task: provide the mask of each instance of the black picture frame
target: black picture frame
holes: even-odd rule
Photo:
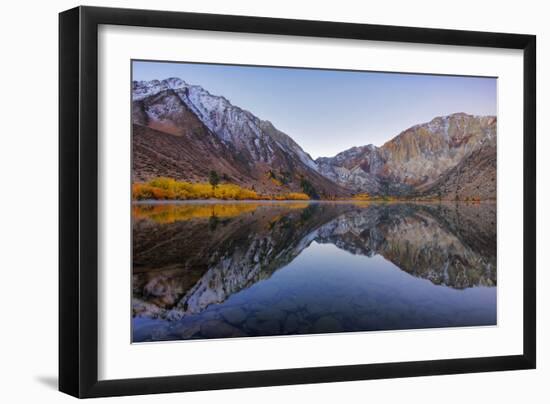
[[[269,18],[110,8],[78,7],[59,14],[59,304],[59,390],[80,398],[299,384],[494,371],[535,368],[536,360],[536,131],[536,37],[532,35],[480,32]],[[101,24],[301,36],[399,42],[517,49],[523,50],[524,66],[523,89],[524,197],[523,220],[523,355],[505,356],[305,368],[210,374],[203,374],[100,381],[97,376],[98,364],[98,104],[98,28]]]

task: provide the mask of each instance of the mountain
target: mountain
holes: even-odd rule
[[[231,104],[225,97],[213,95],[198,85],[191,85],[178,78],[171,78],[161,81],[134,81],[132,95],[133,149],[133,180],[145,181],[158,176],[167,176],[180,180],[196,182],[207,182],[209,171],[216,170],[223,180],[253,189],[263,193],[302,192],[325,198],[350,195],[349,191],[319,173],[316,164],[308,154],[286,134],[278,130],[268,121],[261,120],[249,112]]]
[[[214,169],[223,180],[267,194],[278,194],[290,192],[305,192],[314,198],[347,197],[359,193],[382,196],[399,196],[421,198],[460,199],[496,199],[496,116],[477,116],[460,113],[435,118],[429,122],[413,126],[397,135],[380,147],[369,145],[351,148],[331,157],[320,157],[314,161],[291,137],[277,129],[272,123],[234,105],[224,97],[213,95],[200,86],[189,84],[177,77],[158,81],[134,81],[132,94],[133,150],[133,181],[145,181],[161,176],[192,182],[207,182],[209,174]]]
[[[382,193],[383,186],[381,173],[386,164],[387,160],[379,148],[373,145],[354,147],[338,154],[334,157],[321,157],[316,160],[319,170],[323,175],[339,184],[356,192],[367,192],[373,194],[378,194]]]
[[[462,113],[457,113],[448,116],[438,117],[427,123],[416,125],[404,131],[380,147],[371,145],[352,148],[342,152],[331,158],[323,157],[316,160],[320,172],[337,183],[356,192],[362,192],[378,195],[395,195],[438,196],[448,198],[454,198],[458,195],[460,199],[476,197],[483,199],[494,199],[496,195],[496,186],[487,186],[486,181],[496,179],[496,116],[475,116]],[[483,176],[478,175],[482,167]]]
[[[434,182],[424,187],[419,187],[417,192],[420,197],[461,200],[471,199],[490,200],[496,199],[497,184],[496,179],[496,151],[496,138],[492,138],[470,153],[455,166],[445,172]]]

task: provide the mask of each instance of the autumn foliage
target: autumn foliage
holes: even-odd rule
[[[309,196],[304,193],[299,193],[293,192],[274,195],[260,195],[256,191],[242,187],[236,184],[224,183],[213,185],[212,182],[208,183],[194,183],[179,181],[170,178],[160,177],[144,183],[134,183],[132,187],[132,198],[135,200],[186,200],[209,199],[232,200],[308,200]]]
[[[363,194],[357,194],[353,196],[353,200],[357,200],[362,201],[370,200],[371,198],[371,196],[370,195],[366,193],[361,193]]]

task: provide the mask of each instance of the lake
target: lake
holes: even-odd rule
[[[199,201],[175,203],[134,203],[133,208],[132,342],[286,335],[496,325],[496,284],[496,204],[443,203],[291,202],[222,202]]]

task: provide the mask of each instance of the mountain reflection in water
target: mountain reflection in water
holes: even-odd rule
[[[284,202],[250,202],[222,203],[195,202],[174,204],[133,204],[133,342],[173,340],[424,328],[491,325],[496,325],[496,206],[492,204],[460,204]]]

